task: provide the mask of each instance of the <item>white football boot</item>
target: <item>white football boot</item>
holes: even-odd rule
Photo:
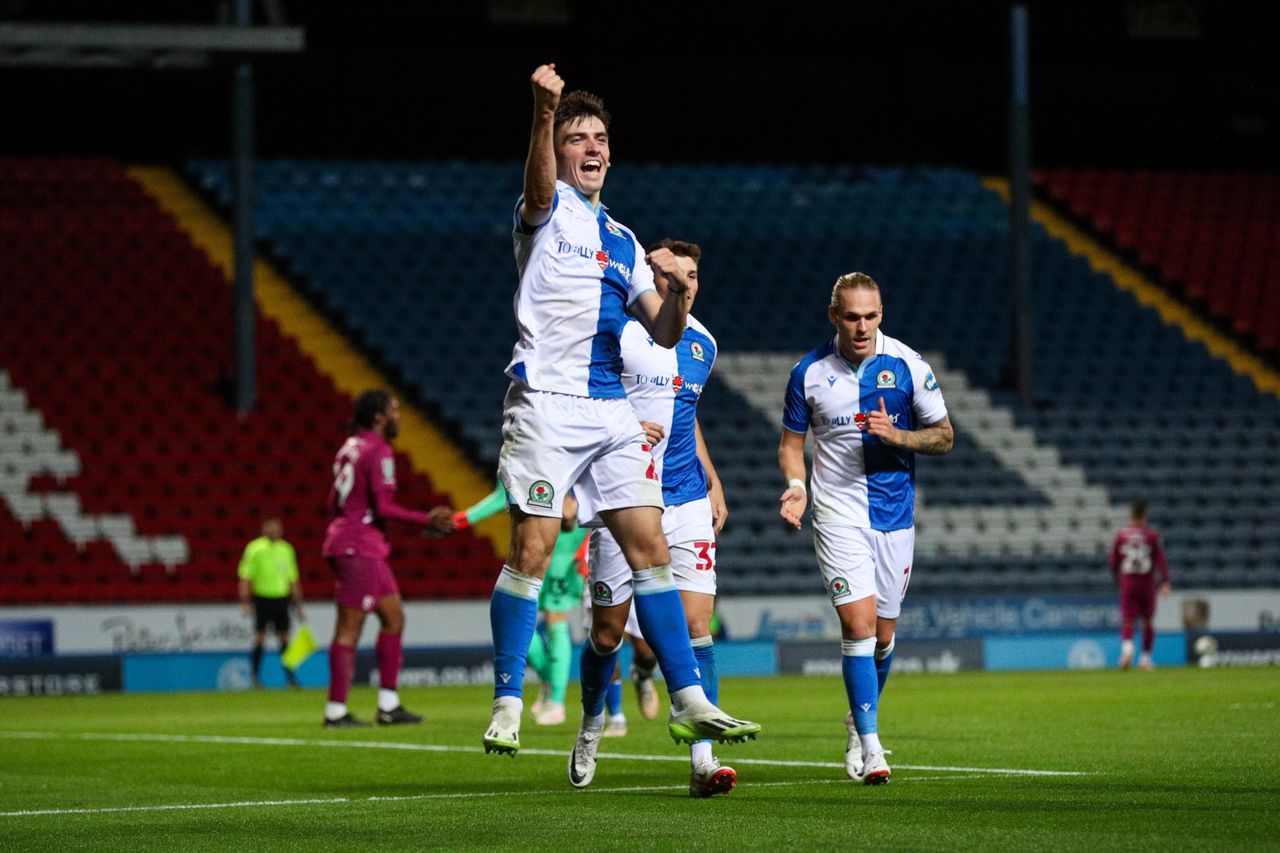
[[[570,784],[579,789],[589,786],[594,777],[597,764],[597,758],[601,729],[588,725],[588,720],[585,715],[568,762],[568,773]]]
[[[635,687],[641,715],[646,720],[655,720],[659,713],[660,699],[652,675],[643,678],[633,666],[630,677]]]
[[[852,712],[848,712],[845,723],[848,734],[844,763],[847,776],[856,781],[860,781],[863,767],[863,761],[861,741],[854,725]]]
[[[697,798],[709,798],[716,795],[730,793],[736,785],[737,778],[736,773],[731,767],[722,766],[717,759],[712,758],[710,761],[704,762],[692,770],[690,781],[690,796]]]
[[[755,739],[762,727],[757,723],[733,718],[705,699],[678,712],[673,702],[669,718],[669,733],[677,743],[693,743],[699,740],[708,739],[722,743],[737,743]]]
[[[522,704],[520,700],[509,697],[500,697],[494,701],[491,722],[483,738],[485,753],[507,754],[514,757],[520,748],[519,735]]]
[[[880,785],[890,782],[891,771],[885,759],[885,751],[878,751],[864,757],[862,773],[857,777],[864,785]]]

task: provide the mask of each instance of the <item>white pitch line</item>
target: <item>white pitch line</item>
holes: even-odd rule
[[[481,753],[481,747],[393,742],[322,739],[133,733],[75,733],[0,731],[0,738],[54,740],[60,739],[102,741],[189,743],[280,746],[315,746],[333,748],[377,749],[447,753]],[[1086,776],[1088,772],[1003,768],[991,768],[896,764],[895,769],[977,774],[1021,776]],[[843,768],[843,762],[823,762],[744,758],[734,757],[733,763],[744,765],[810,768]],[[600,758],[618,760],[688,762],[687,756],[599,753]],[[568,757],[569,750],[520,749],[522,755]]]
[[[375,803],[432,800],[467,799],[558,795],[597,795],[619,793],[648,793],[686,789],[685,785],[662,785],[595,788],[577,793],[561,788],[554,790],[491,792],[462,792],[414,795],[382,796],[375,795],[364,798],[325,798],[208,803],[84,808],[43,809],[0,812],[0,817],[18,817],[102,814],[245,808],[352,803]],[[813,785],[854,784],[850,779],[814,779],[750,784],[750,788],[792,787]],[[942,776],[938,777],[911,777],[904,781],[949,781],[972,777]]]

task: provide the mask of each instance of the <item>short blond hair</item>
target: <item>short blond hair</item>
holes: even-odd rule
[[[829,308],[834,311],[838,311],[840,307],[840,294],[846,290],[859,289],[870,290],[880,294],[880,287],[872,277],[862,272],[850,272],[839,277],[833,286]]]

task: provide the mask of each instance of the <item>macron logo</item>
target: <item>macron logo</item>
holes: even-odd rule
[[[869,712],[871,705],[868,703],[863,703],[859,707],[865,712]]]
[[[508,683],[511,677],[509,673],[502,673],[499,677],[504,684]]]

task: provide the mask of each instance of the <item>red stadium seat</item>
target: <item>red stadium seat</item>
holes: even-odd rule
[[[17,603],[44,601],[233,601],[237,596],[234,571],[245,543],[256,535],[263,515],[279,513],[303,563],[309,597],[331,593],[333,581],[319,555],[324,528],[322,509],[329,485],[329,467],[350,403],[270,319],[257,318],[261,404],[244,425],[227,405],[227,380],[232,374],[232,288],[174,220],[129,177],[121,164],[106,159],[32,160],[0,158],[0,178],[7,204],[0,234],[0,274],[30,286],[0,288],[0,314],[23,333],[0,337],[0,364],[80,459],[82,473],[67,485],[43,476],[33,484],[45,491],[75,490],[86,512],[130,515],[142,535],[184,535],[192,557],[171,579],[159,565],[145,565],[138,582],[107,541],[91,542],[78,552],[53,521],[36,521],[28,532],[0,511],[0,600]],[[481,552],[497,563],[489,544],[468,531],[448,540],[423,541],[416,531],[392,526],[393,551],[430,565],[465,560],[464,553]],[[400,461],[403,503],[425,505],[444,501],[424,478]],[[469,594],[487,595],[492,579]]]

